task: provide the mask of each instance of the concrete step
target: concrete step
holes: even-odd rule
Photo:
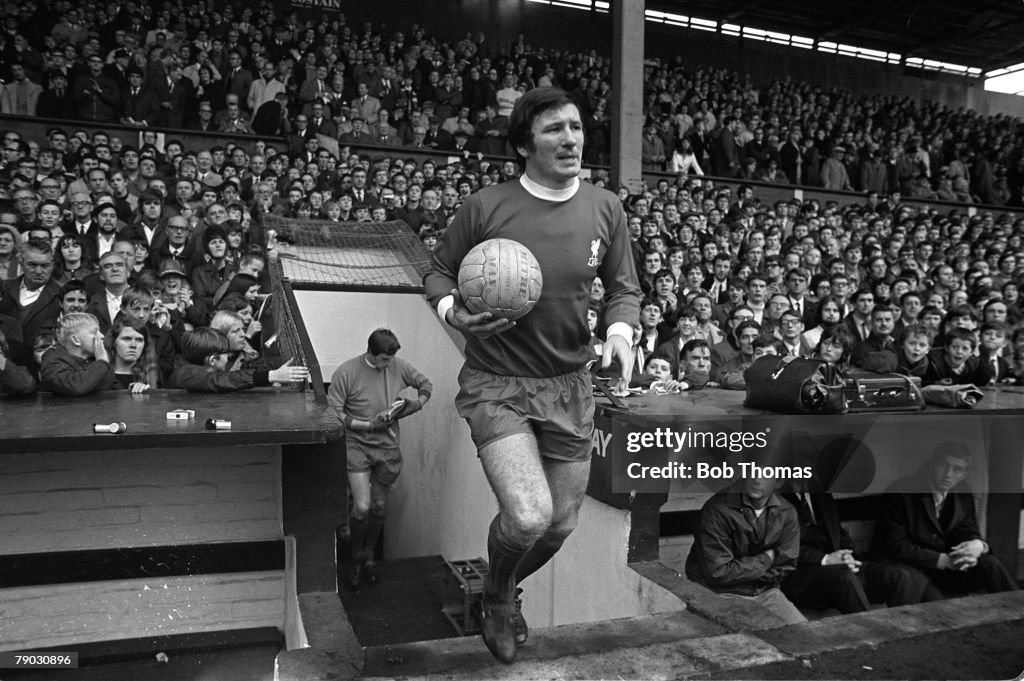
[[[363,678],[428,678],[443,676],[447,679],[481,679],[594,678],[619,675],[625,678],[658,678],[664,670],[681,668],[702,669],[701,656],[716,649],[720,652],[735,646],[744,649],[746,663],[776,661],[754,638],[743,634],[727,634],[723,628],[703,618],[684,611],[672,613],[531,630],[529,643],[520,649],[517,662],[510,666],[502,665],[491,656],[479,635],[397,645],[366,648]],[[763,657],[758,654],[759,649],[767,654]]]
[[[730,670],[757,668],[776,663],[792,663],[835,651],[872,649],[884,643],[910,639],[942,632],[1024,620],[1024,591],[971,597],[919,605],[877,610],[801,624],[754,631],[729,632],[690,611],[588,624],[567,625],[534,631],[512,666],[495,662],[478,636],[372,648],[366,650],[362,678],[467,680],[484,678],[511,681],[546,679],[677,679],[706,676],[728,677]]]

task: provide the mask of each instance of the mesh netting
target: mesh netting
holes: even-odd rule
[[[422,276],[430,269],[430,253],[405,222],[366,223],[362,222],[334,223],[321,220],[291,219],[266,214],[263,218],[264,230],[275,230],[280,237],[291,243],[278,248],[282,275],[296,285],[308,284],[377,287],[422,287]]]
[[[299,311],[294,309],[294,299],[290,291],[286,289],[286,282],[283,276],[279,258],[274,258],[268,261],[271,283],[271,297],[270,302],[277,338],[276,349],[284,359],[293,358],[293,364],[308,367],[311,371],[312,386],[322,384],[319,368],[313,356],[307,356],[302,341],[302,334],[299,330],[300,321],[295,318]],[[296,389],[303,389],[302,384],[290,384]]]

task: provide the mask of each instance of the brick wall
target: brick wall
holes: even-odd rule
[[[98,549],[275,540],[282,536],[280,447],[257,446],[198,449],[160,449],[127,451],[48,453],[0,456],[0,555]],[[0,650],[17,650],[100,641],[267,626],[284,627],[285,571],[274,571],[103,581],[0,589]]]
[[[269,626],[282,628],[284,617],[284,573],[278,571],[112,581],[5,589],[0,591],[0,650],[10,651],[67,645],[71,651],[75,643],[92,642]]]
[[[9,554],[207,542],[276,539],[281,537],[280,454],[277,447],[232,447],[202,449],[157,449],[142,451],[80,452],[8,455],[0,457],[0,553]]]

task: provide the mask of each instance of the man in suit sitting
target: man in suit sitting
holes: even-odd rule
[[[792,479],[782,496],[796,508],[800,527],[800,551],[796,569],[782,583],[783,593],[798,606],[819,610],[836,608],[844,614],[869,610],[871,603],[883,602],[892,607],[920,602],[925,594],[927,579],[916,570],[893,563],[863,560],[855,551],[853,540],[841,523],[835,499],[828,489],[828,481],[822,479],[820,465],[813,467],[815,477],[810,480]]]
[[[942,598],[939,591],[968,592],[983,589],[991,593],[1018,590],[1016,582],[998,559],[990,553],[990,548],[981,535],[975,511],[973,496],[965,484],[974,455],[963,443],[947,441],[937,446],[931,459],[917,475],[898,480],[887,491],[883,516],[876,529],[876,539],[890,558],[917,569],[931,580],[924,600]]]

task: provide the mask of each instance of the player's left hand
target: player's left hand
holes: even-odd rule
[[[630,382],[632,373],[632,363],[630,343],[623,337],[618,335],[611,335],[605,342],[603,346],[603,353],[601,367],[608,368],[611,364],[613,357],[618,361],[622,370],[621,377],[624,384],[628,386]]]
[[[420,401],[407,398],[403,398],[405,405],[395,418],[399,419],[407,417],[421,410],[423,406]]]

